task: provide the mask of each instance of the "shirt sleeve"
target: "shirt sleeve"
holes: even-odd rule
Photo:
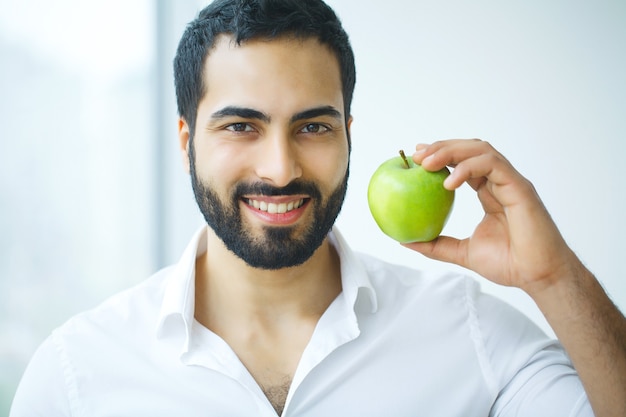
[[[37,416],[48,417],[63,417],[72,415],[69,402],[66,380],[59,352],[54,342],[54,336],[51,336],[42,343],[31,359],[22,377],[13,400],[9,417],[33,417]]]
[[[475,299],[475,311],[481,340],[479,343],[484,356],[483,371],[492,386],[498,394],[489,417],[518,417],[522,416],[535,417],[593,417],[593,413],[581,382],[570,360],[558,341],[551,339],[533,322],[523,314],[504,302],[490,295],[480,294]]]
[[[576,373],[568,363],[562,363],[563,352],[555,346],[536,353],[513,377],[510,381],[500,392],[497,400],[493,407],[491,415],[501,417],[517,416],[550,417],[593,417],[593,413],[582,385]]]

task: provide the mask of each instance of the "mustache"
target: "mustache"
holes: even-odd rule
[[[321,199],[321,192],[315,183],[308,181],[295,180],[283,187],[276,187],[264,182],[244,183],[238,183],[233,190],[233,195],[234,199],[239,199],[245,195],[252,195],[250,194],[269,196],[277,196],[301,194],[305,194],[310,196],[315,199]]]

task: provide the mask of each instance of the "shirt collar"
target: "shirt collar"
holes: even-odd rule
[[[370,281],[368,273],[359,257],[349,246],[336,226],[335,225],[329,235],[329,239],[331,243],[337,251],[340,259],[342,284],[342,290],[347,302],[355,307],[355,311],[360,311],[365,310],[373,313],[377,311],[378,305],[375,291]]]
[[[196,232],[186,248],[177,264],[173,266],[165,282],[164,294],[158,321],[157,334],[158,338],[169,336],[178,331],[182,321],[184,332],[184,337],[188,344],[192,324],[194,319],[195,301],[195,274],[196,258],[206,252],[207,228],[204,226]]]
[[[203,226],[194,235],[177,264],[172,267],[171,272],[166,279],[164,295],[159,316],[157,331],[157,337],[161,338],[170,336],[184,330],[183,336],[186,341],[184,351],[188,350],[191,331],[194,318],[195,296],[195,262],[197,258],[206,252],[207,226]],[[354,306],[355,312],[362,311],[377,312],[377,297],[366,270],[361,261],[351,249],[337,228],[333,227],[329,235],[329,240],[336,249],[340,258],[343,296],[348,304]]]

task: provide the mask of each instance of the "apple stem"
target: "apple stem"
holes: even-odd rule
[[[399,150],[399,153],[403,161],[406,168],[409,169],[410,167],[409,163],[405,154],[403,150]]]

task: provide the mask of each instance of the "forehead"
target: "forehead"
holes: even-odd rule
[[[332,105],[343,111],[343,101],[340,68],[337,58],[330,48],[313,38],[301,39],[283,37],[271,40],[255,39],[244,42],[239,45],[230,36],[220,35],[216,40],[205,61],[203,76],[205,91],[204,100],[215,101],[248,101],[252,103],[228,103],[253,105],[261,102],[266,106],[278,102],[288,105],[305,106],[316,101],[315,105]]]

